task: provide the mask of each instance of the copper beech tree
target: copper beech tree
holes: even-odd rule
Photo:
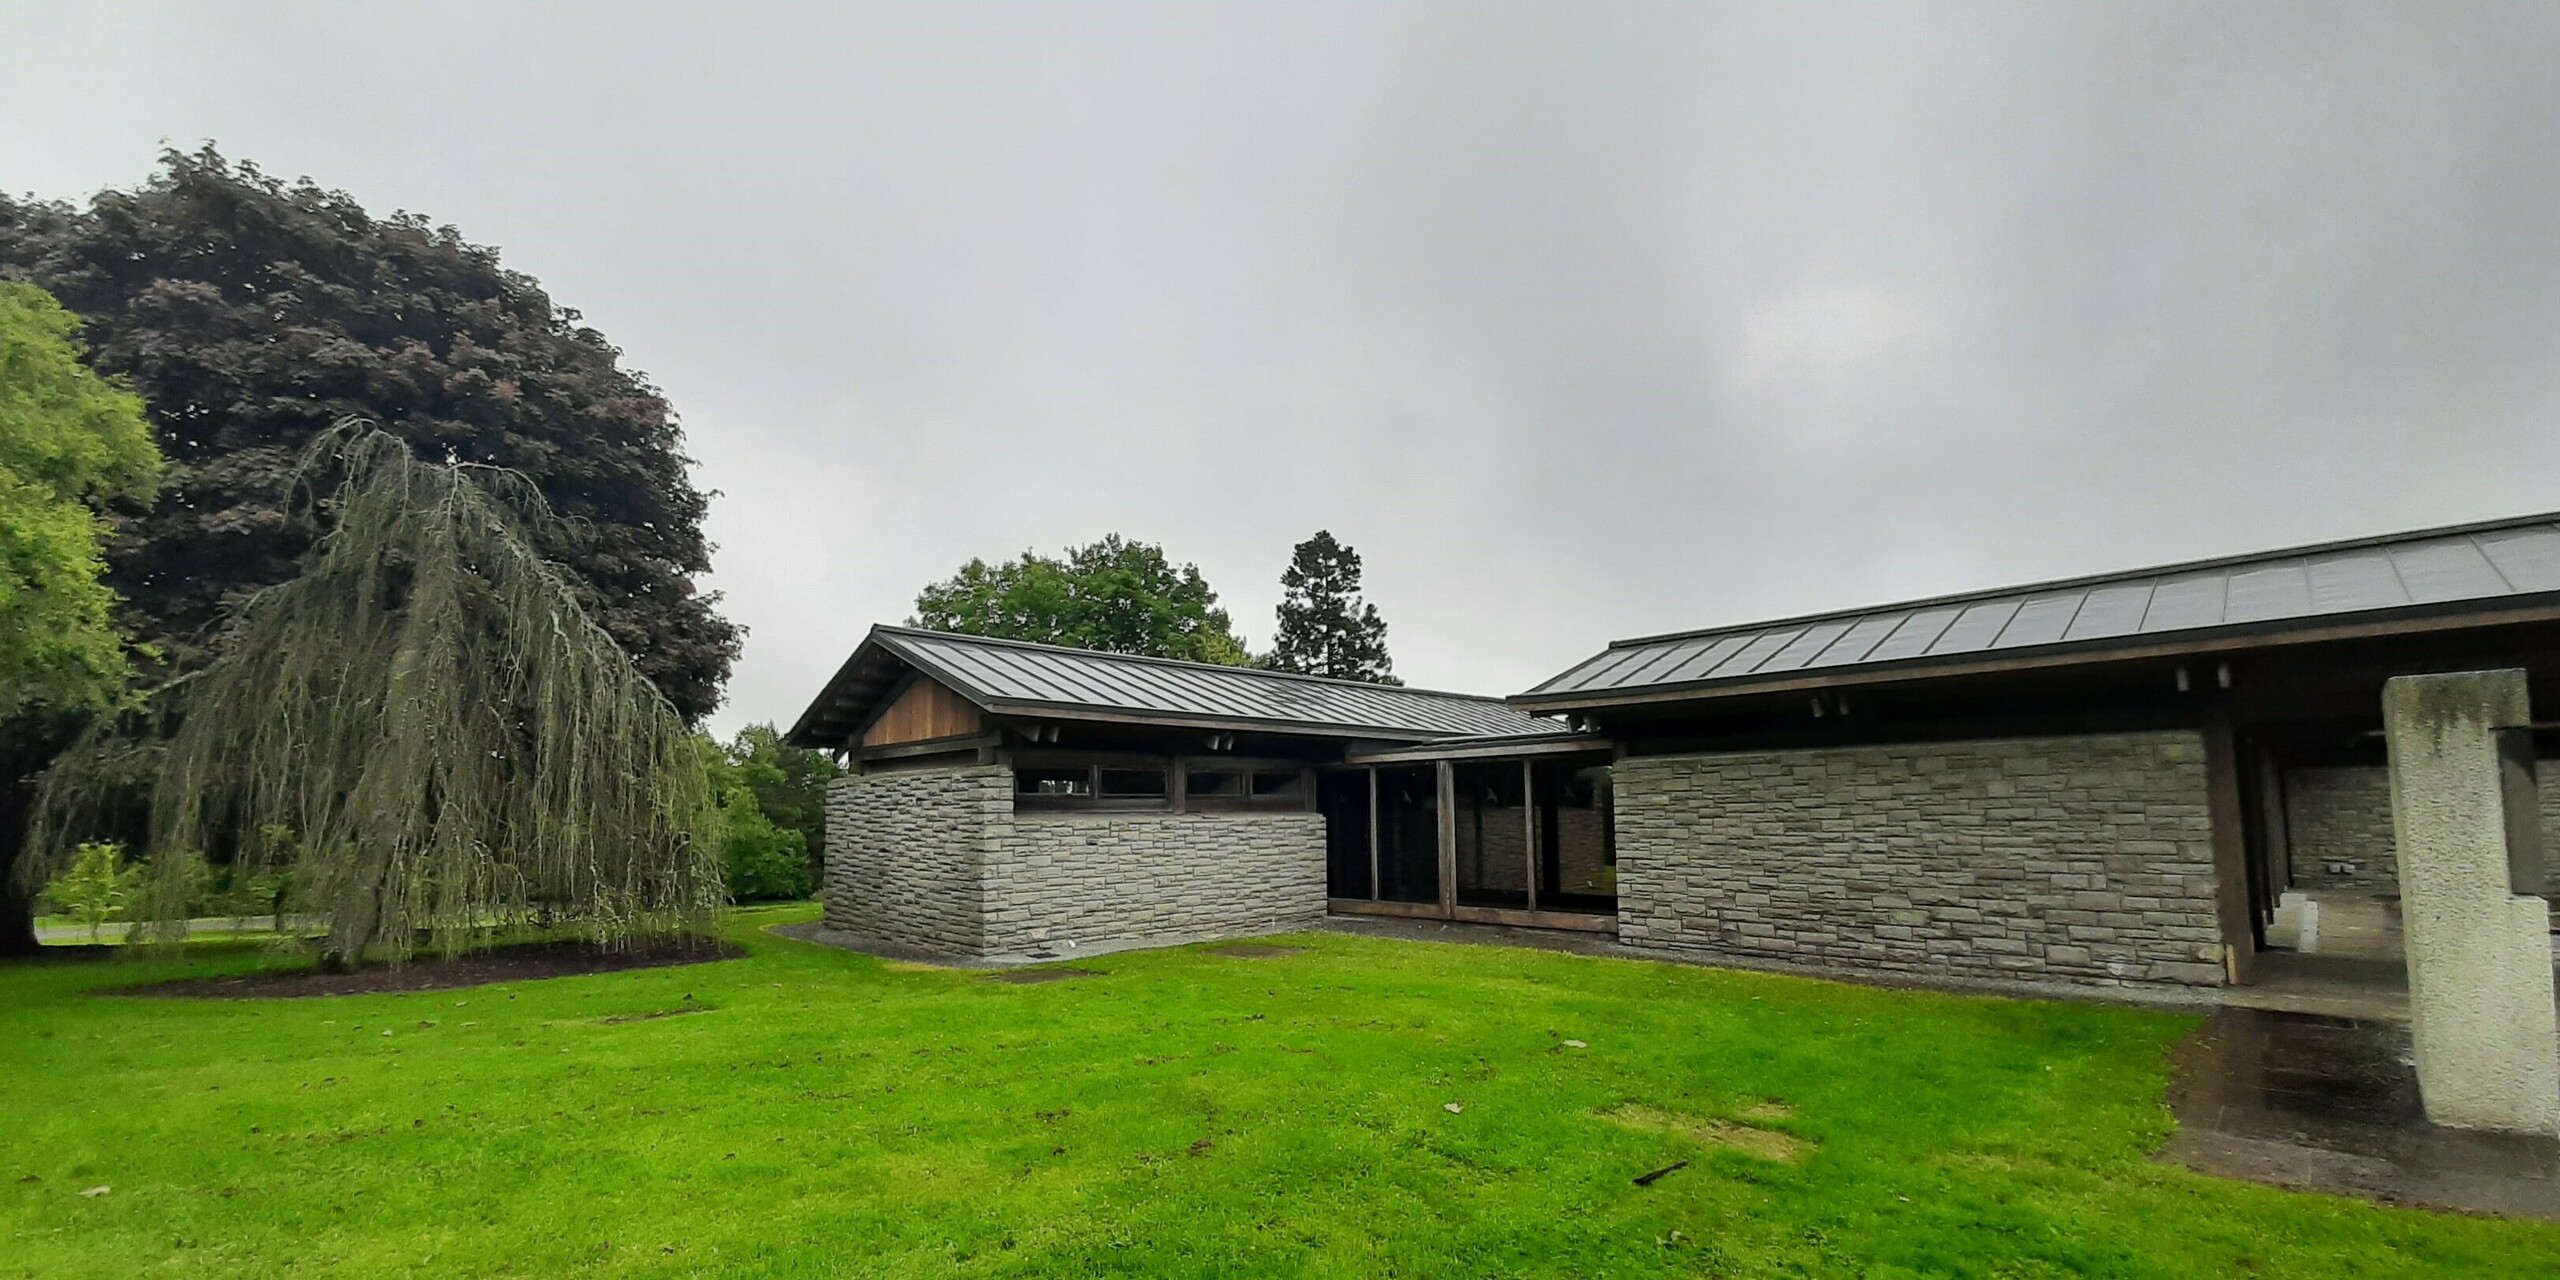
[[[157,503],[120,514],[104,544],[104,586],[122,599],[114,622],[137,643],[144,690],[210,663],[236,601],[297,574],[315,529],[285,511],[288,481],[307,444],[342,418],[361,417],[408,444],[417,456],[501,466],[527,477],[561,519],[534,530],[540,552],[578,586],[586,611],[689,722],[716,707],[740,637],[694,580],[710,565],[701,525],[708,498],[690,479],[673,408],[600,332],[489,248],[414,213],[379,214],[308,179],[284,182],[207,147],[166,153],[147,181],[76,204],[0,196],[0,277],[41,285],[81,322],[85,365],[139,395],[169,464]],[[8,892],[32,782],[83,728],[86,713],[52,710],[0,726],[0,952],[36,945],[28,905]],[[141,814],[126,812],[113,834],[139,850]],[[149,752],[129,758],[137,786],[148,786]]]

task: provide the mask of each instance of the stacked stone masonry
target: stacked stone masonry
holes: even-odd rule
[[[2153,733],[1629,759],[1615,765],[1620,938],[1628,946],[1815,969],[1877,971],[1931,978],[2109,986],[2213,987],[2223,980],[2202,742],[2193,732]]]
[[[2381,766],[2322,766],[2285,769],[2285,798],[2292,884],[2303,889],[2352,889],[2386,893],[2398,892],[2394,829],[2388,768]],[[2552,776],[2560,770],[2560,760],[2544,759],[2537,765],[2546,857],[2560,856],[2560,782]]]
[[[1101,944],[1138,941],[1185,941],[1307,928],[1323,920],[1325,905],[1324,819],[1313,813],[1019,813],[991,830],[985,889],[986,954],[999,957],[1061,954]]]
[[[824,923],[831,929],[846,933],[872,949],[895,953],[968,957],[982,954],[984,939],[982,888],[988,831],[1012,817],[1011,772],[1002,767],[971,767],[853,775],[834,780],[828,791]]]
[[[1323,819],[1314,813],[1015,813],[1010,770],[1000,767],[963,767],[849,776],[831,785],[824,918],[827,926],[883,952],[954,958],[1028,959],[1119,943],[1185,941],[1305,927],[1322,919],[1324,907]]]

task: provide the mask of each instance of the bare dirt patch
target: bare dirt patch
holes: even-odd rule
[[[161,983],[99,990],[100,995],[214,999],[281,999],[457,989],[492,984],[701,963],[743,957],[743,949],[711,939],[684,939],[610,951],[579,942],[550,942],[513,945],[451,959],[418,959],[397,968],[377,966],[346,973],[324,972],[312,967],[274,970],[235,976],[179,979]]]
[[[611,1015],[598,1019],[599,1025],[616,1026],[709,1012],[714,1006],[696,1004],[646,1012]]]
[[[1792,1107],[1782,1102],[1767,1100],[1744,1108],[1735,1114],[1747,1122],[1759,1123],[1790,1119],[1794,1114]]]
[[[1647,1132],[1668,1133],[1708,1146],[1720,1146],[1772,1161],[1794,1163],[1811,1150],[1814,1144],[1785,1133],[1716,1118],[1666,1110],[1638,1103],[1628,1103],[1601,1113],[1603,1117],[1628,1128]]]
[[[1242,959],[1278,958],[1302,954],[1306,948],[1252,943],[1234,943],[1207,948],[1209,954]]]
[[[1010,970],[988,974],[984,980],[1012,985],[1031,985],[1084,978],[1106,976],[1103,971],[1066,967],[1046,967]]]

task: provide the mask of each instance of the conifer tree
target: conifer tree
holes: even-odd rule
[[[1362,562],[1355,549],[1337,541],[1329,531],[1322,530],[1296,546],[1281,579],[1285,595],[1277,610],[1277,630],[1273,649],[1262,662],[1269,669],[1394,685],[1402,683],[1394,676],[1385,641],[1386,626],[1375,607],[1361,598]]]

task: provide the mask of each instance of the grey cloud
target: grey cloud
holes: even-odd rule
[[[1290,5],[1244,7],[55,6],[0,58],[0,184],[68,196],[139,179],[159,142],[218,138],[230,152],[456,223],[585,311],[677,400],[716,504],[717,585],[754,632],[724,721],[791,717],[869,620],[902,618],[916,587],[966,559],[1125,531],[1200,561],[1248,629],[1265,629],[1288,544],[1323,525],[1361,546],[1403,671],[1425,685],[1518,690],[1613,636],[2560,505],[2560,231],[2560,17],[2517,5]]]

